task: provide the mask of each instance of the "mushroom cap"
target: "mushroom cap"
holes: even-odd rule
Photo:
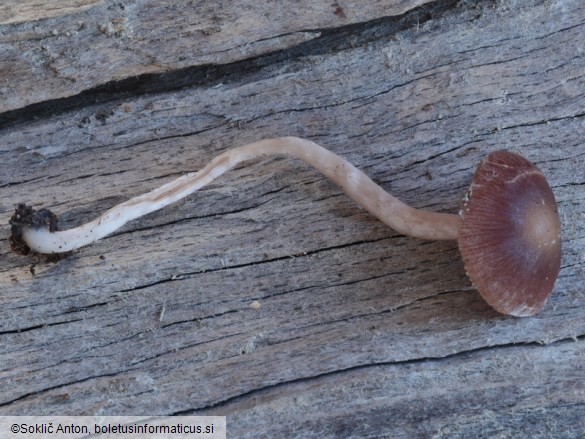
[[[458,241],[467,274],[486,302],[499,312],[516,316],[528,316],[536,314],[543,306],[552,290],[560,269],[561,247],[559,218],[554,194],[541,171],[525,158],[511,152],[497,151],[485,157],[478,167],[469,190],[463,200],[460,212],[462,220],[458,234]]]

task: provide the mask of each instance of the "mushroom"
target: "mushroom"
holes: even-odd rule
[[[542,308],[551,292],[560,269],[560,225],[554,195],[542,172],[527,160],[514,153],[502,151],[493,152],[483,159],[463,200],[459,215],[429,212],[410,207],[385,191],[368,177],[344,159],[311,141],[294,137],[284,137],[264,140],[231,149],[218,156],[200,171],[187,174],[152,191],[115,206],[94,220],[75,228],[57,231],[57,217],[47,209],[35,210],[20,203],[10,221],[12,227],[11,246],[14,251],[24,255],[32,253],[47,254],[66,253],[91,243],[110,234],[131,220],[162,208],[194,192],[242,162],[267,155],[284,155],[303,160],[332,180],[352,199],[376,217],[401,234],[422,239],[457,240],[468,276],[488,304],[501,313],[517,316],[532,316]]]
[[[561,244],[560,235],[560,225],[555,198],[546,178],[538,168],[526,159],[514,153],[503,151],[496,151],[485,157],[478,167],[469,190],[464,198],[460,212],[461,222],[458,232],[458,244],[468,276],[486,301],[499,312],[516,316],[528,316],[536,314],[543,306],[552,290],[560,269]]]

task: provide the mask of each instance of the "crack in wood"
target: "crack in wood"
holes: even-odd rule
[[[299,383],[313,382],[331,376],[349,373],[358,370],[388,366],[400,366],[427,363],[434,363],[467,356],[483,352],[505,349],[514,349],[519,343],[505,343],[497,345],[488,345],[460,351],[442,356],[433,356],[393,361],[383,361],[357,365],[316,374],[311,376],[302,377],[266,385],[237,395],[231,396],[216,402],[199,407],[169,413],[170,416],[190,415],[194,412],[220,408],[234,402],[240,401],[266,391]],[[59,384],[36,391],[27,393],[20,396],[4,402],[0,402],[0,408],[5,407],[22,400],[58,389],[64,388],[98,379],[109,377],[114,377],[121,374],[126,374],[135,369],[125,368],[120,371],[94,375],[82,378],[77,380]],[[530,346],[540,349],[545,349],[549,346],[565,343],[581,343],[585,341],[585,334],[564,338],[547,343],[536,341],[521,343],[525,346]]]
[[[82,321],[84,319],[73,319],[73,320],[54,322],[48,323],[44,323],[28,327],[25,327],[9,330],[0,331],[0,336],[2,335],[15,334],[33,331],[33,330],[44,329],[51,327],[63,325],[76,322]]]
[[[507,343],[505,344],[479,347],[441,356],[392,361],[384,361],[358,365],[326,372],[267,385],[237,395],[231,396],[219,401],[200,407],[177,411],[170,414],[172,416],[180,416],[191,415],[197,412],[215,409],[223,407],[231,403],[238,402],[264,392],[300,383],[308,383],[317,381],[335,375],[344,374],[358,370],[388,366],[400,366],[427,363],[434,363],[467,356],[479,353],[503,349],[514,349],[519,344],[515,343]],[[585,334],[577,336],[558,340],[545,344],[536,341],[523,343],[524,346],[532,346],[537,348],[546,349],[547,346],[563,343],[581,343],[585,341]]]
[[[379,242],[392,239],[392,237],[383,237],[378,239],[357,241],[349,243],[333,246],[325,247],[305,252],[295,255],[290,255],[249,262],[222,267],[176,274],[169,278],[163,279],[158,281],[129,288],[118,291],[120,293],[124,293],[138,291],[162,284],[176,281],[180,281],[188,279],[204,273],[211,273],[221,271],[236,270],[248,267],[255,266],[262,264],[268,264],[300,257],[304,258],[326,252]]]
[[[553,117],[549,119],[523,123],[512,125],[504,126],[498,129],[501,130],[511,130],[521,128],[541,125],[545,125],[550,123],[559,122],[570,120],[577,119],[585,117],[585,112],[580,112],[573,115],[563,116],[557,117]]]
[[[437,20],[456,9],[459,14],[464,8],[475,8],[470,4],[462,4],[457,0],[444,0],[424,4],[401,15],[381,18],[362,23],[352,24],[330,29],[315,29],[310,31],[320,33],[321,36],[293,47],[227,64],[196,66],[177,69],[171,72],[149,73],[109,82],[81,92],[74,96],[49,100],[32,104],[22,108],[8,111],[0,114],[0,129],[49,117],[86,107],[145,95],[164,93],[189,87],[210,86],[219,83],[230,83],[235,77],[239,80],[268,66],[305,57],[340,51],[361,46],[382,38],[391,38],[400,33],[418,26],[432,20]],[[492,3],[496,0],[490,0],[483,3]]]

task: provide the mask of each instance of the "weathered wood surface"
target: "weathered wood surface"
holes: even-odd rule
[[[0,36],[0,80],[1,112],[21,106],[72,95],[112,80],[118,80],[142,74],[167,72],[182,68],[212,64],[224,64],[287,48],[318,37],[331,28],[372,20],[379,17],[399,15],[431,0],[376,0],[342,7],[338,1],[308,0],[290,2],[245,0],[208,2],[157,0],[124,1],[110,0],[12,0],[0,7],[0,24],[10,24]]]
[[[420,2],[367,2],[358,15],[339,2],[347,20],[366,21],[351,31],[338,27],[339,14],[305,14],[311,25],[276,14],[268,34],[241,31],[252,26],[231,21],[229,5],[219,5],[216,14],[225,39],[190,39],[191,59],[167,61],[173,71],[208,63],[223,64],[205,81],[205,66],[180,76],[183,89],[166,84],[167,72],[55,102],[48,102],[136,73],[165,71],[138,68],[129,51],[134,43],[122,40],[100,51],[121,58],[104,66],[99,55],[91,62],[90,30],[51,40],[52,28],[61,31],[113,5],[107,2],[72,14],[0,26],[1,49],[59,43],[87,61],[70,69],[74,82],[69,94],[57,77],[43,82],[21,65],[2,62],[2,79],[0,126],[0,235],[9,236],[8,219],[17,201],[53,208],[66,227],[92,218],[112,205],[202,166],[225,148],[272,136],[297,135],[313,139],[345,157],[394,194],[416,207],[454,213],[479,160],[493,149],[518,151],[535,162],[548,177],[559,204],[563,230],[563,266],[554,293],[541,314],[523,320],[496,314],[482,300],[466,278],[455,242],[426,242],[399,236],[360,210],[334,186],[303,163],[281,158],[258,161],[234,170],[194,196],[125,226],[120,232],[53,265],[10,253],[7,243],[0,247],[0,414],[226,414],[231,437],[581,437],[585,427],[585,255],[585,6],[578,0],[463,3],[438,2],[408,11]],[[170,27],[177,10],[165,5],[153,11],[143,32],[156,40],[159,28]],[[309,29],[328,29],[327,36],[315,36],[299,50],[295,39],[274,41],[275,36],[304,34]],[[169,38],[151,49],[158,60],[174,56]],[[117,2],[138,17],[149,2]],[[260,52],[242,52],[239,31],[250,45],[269,43]],[[404,15],[377,20],[376,7]],[[40,69],[52,70],[49,59],[38,59]],[[261,10],[272,5],[250,2]],[[36,40],[24,31],[35,28]]]

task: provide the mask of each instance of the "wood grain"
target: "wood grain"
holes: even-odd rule
[[[167,72],[186,67],[228,63],[291,47],[316,38],[328,29],[401,14],[431,0],[379,0],[360,3],[349,2],[304,0],[300,2],[226,0],[209,2],[158,0],[121,1],[107,0],[98,1],[80,0],[38,1],[12,2],[0,7],[0,24],[22,22],[9,27],[0,36],[0,111],[11,110],[39,102],[71,96],[104,83],[144,74]]]
[[[5,0],[0,7],[0,23],[2,25],[15,23],[28,22],[45,19],[50,17],[61,16],[85,10],[102,2],[102,0],[61,0],[57,2],[49,0]]]
[[[455,213],[478,162],[489,152],[500,148],[518,152],[535,162],[548,178],[559,204],[563,243],[562,269],[554,292],[540,315],[522,319],[499,315],[484,302],[467,279],[455,242],[427,242],[400,236],[359,209],[334,186],[302,162],[280,158],[253,161],[234,170],[195,195],[131,223],[109,237],[54,264],[12,254],[6,242],[0,249],[0,414],[225,414],[231,437],[579,437],[584,429],[585,264],[585,146],[585,7],[579,0],[525,1],[448,4],[427,16],[403,2],[400,30],[370,16],[356,35],[336,34],[336,24],[325,19],[311,28],[329,28],[334,34],[298,52],[266,44],[267,58],[254,68],[231,57],[207,61],[222,64],[207,83],[199,78],[185,87],[137,92],[134,86],[97,96],[90,89],[48,112],[36,110],[0,114],[5,122],[0,134],[0,235],[9,236],[8,220],[17,201],[50,208],[59,215],[63,229],[93,218],[109,207],[200,167],[226,148],[267,137],[293,135],[307,137],[345,157],[389,191],[415,207]],[[27,92],[13,77],[3,111],[66,96],[54,82],[40,82]],[[92,80],[70,91],[74,94],[113,79],[113,73],[94,67]],[[231,10],[218,6],[221,27],[241,28],[226,18]],[[72,35],[71,51],[81,56],[82,38]],[[171,66],[171,70],[197,65],[193,58]],[[169,41],[151,49],[164,58]],[[17,37],[20,24],[0,28]],[[241,43],[226,38],[226,54]],[[62,23],[76,23],[77,15],[60,16]],[[157,12],[161,17],[174,14],[168,5]],[[308,31],[297,23],[288,33]],[[147,3],[131,3],[135,14]],[[257,42],[267,37],[256,34],[245,36]],[[36,23],[46,33],[49,20]]]

